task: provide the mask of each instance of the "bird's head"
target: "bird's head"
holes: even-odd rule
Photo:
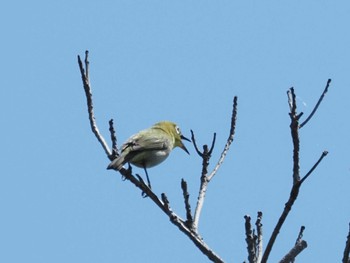
[[[189,152],[183,143],[182,140],[185,140],[190,142],[192,141],[182,135],[180,128],[175,123],[168,121],[163,121],[153,125],[163,130],[171,136],[173,137],[174,141],[174,148],[177,147],[179,147],[189,154]]]

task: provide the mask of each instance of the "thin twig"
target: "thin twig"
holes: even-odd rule
[[[183,191],[183,194],[185,206],[186,214],[187,221],[186,222],[189,228],[192,229],[193,225],[193,219],[191,211],[191,209],[189,201],[189,195],[187,187],[187,183],[183,178],[181,181],[181,187]]]
[[[191,131],[191,140],[194,146],[197,153],[200,157],[204,157],[203,156],[197,145],[194,134],[193,130],[189,130]]]
[[[88,83],[90,83],[89,80],[89,64],[88,55],[89,53],[87,49],[85,52],[85,57],[84,61],[86,70],[86,78],[88,81]]]
[[[307,179],[320,163],[325,156],[327,156],[328,152],[329,151],[324,151],[321,155],[317,162],[316,162],[306,175],[300,180],[300,184],[301,184]]]
[[[90,123],[91,129],[100,143],[108,157],[112,154],[105,140],[101,134],[100,133],[95,120],[93,108],[92,95],[91,88],[89,82],[89,66],[88,55],[88,51],[86,51],[85,54],[85,71],[83,64],[79,55],[78,56],[78,62],[80,70],[87,102],[88,112]]]
[[[349,230],[346,243],[344,251],[343,256],[342,262],[344,263],[348,263],[350,260],[349,255],[350,257],[350,223],[349,225]]]
[[[114,122],[112,118],[109,122],[109,128],[112,144],[112,155],[113,155],[111,159],[112,160],[119,155],[118,152],[117,140],[116,133],[114,127]]]
[[[290,107],[290,111],[289,116],[290,114],[291,122],[290,127],[293,144],[293,184],[296,184],[300,179],[300,175],[299,156],[300,145],[299,132],[299,120],[300,116],[298,117],[296,110],[297,110],[296,101],[296,97],[294,92],[294,88],[290,88],[290,89],[287,93]]]
[[[233,108],[231,118],[231,122],[229,135],[223,151],[221,154],[221,155],[218,162],[208,177],[209,182],[214,176],[220,167],[224,160],[226,156],[231,144],[233,141],[235,133],[236,122],[237,118],[237,96],[235,96],[233,100]]]
[[[210,148],[208,152],[208,154],[210,157],[212,153],[215,145],[216,139],[216,132],[214,132],[213,137],[212,143]]]
[[[296,240],[296,243],[294,244],[296,244],[302,240],[304,229],[305,231],[305,226],[301,226],[298,236]]]
[[[257,216],[257,220],[255,224],[256,226],[257,232],[256,249],[256,253],[257,263],[260,263],[262,258],[263,252],[263,235],[262,226],[263,226],[261,222],[262,220],[263,213],[260,211],[259,211]]]
[[[284,257],[279,263],[289,263],[297,257],[307,246],[307,242],[303,240],[302,240],[296,244]]]
[[[300,124],[299,128],[301,128],[308,123],[308,122],[313,116],[317,110],[324,97],[328,90],[329,86],[331,82],[331,79],[328,79],[326,86],[318,101],[315,106],[311,113],[302,124]]]

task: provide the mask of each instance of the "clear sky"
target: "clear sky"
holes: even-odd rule
[[[206,258],[169,220],[150,200],[141,198],[140,191],[113,171],[107,171],[108,160],[89,127],[86,104],[76,56],[90,50],[90,72],[97,122],[105,138],[109,140],[108,119],[114,118],[120,144],[132,134],[163,119],[177,122],[186,136],[190,137],[190,129],[194,130],[199,144],[210,144],[213,132],[217,132],[217,141],[210,168],[217,161],[228,135],[233,96],[238,95],[238,115],[236,136],[225,162],[209,186],[199,227],[199,231],[209,246],[228,262],[241,262],[247,258],[244,230],[244,215],[249,214],[255,219],[257,211],[263,211],[264,239],[265,245],[288,198],[292,180],[292,152],[286,91],[294,85],[300,112],[310,113],[328,79],[332,79],[330,90],[314,118],[301,131],[301,175],[309,170],[325,149],[329,154],[302,187],[300,195],[278,238],[269,262],[277,262],[293,245],[301,225],[307,226],[303,236],[309,246],[298,258],[297,262],[341,262],[350,219],[349,105],[350,89],[350,1],[256,1],[8,1],[1,4],[0,13],[1,42],[0,57],[1,170],[0,193],[0,262],[207,262]],[[157,194],[166,193],[174,210],[181,216],[185,215],[180,184],[181,177],[187,179],[193,207],[198,193],[201,161],[188,142],[189,156],[177,148],[163,164],[149,170],[153,188]]]

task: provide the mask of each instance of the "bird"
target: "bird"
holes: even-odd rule
[[[151,190],[151,185],[148,174],[147,169],[158,165],[166,159],[174,148],[178,147],[185,151],[188,155],[189,152],[181,140],[192,141],[182,135],[180,129],[176,123],[169,121],[162,121],[155,124],[151,127],[140,131],[129,138],[120,148],[120,155],[115,158],[108,166],[107,169],[111,169],[120,170],[124,164],[128,163],[144,169],[147,178],[148,186]]]

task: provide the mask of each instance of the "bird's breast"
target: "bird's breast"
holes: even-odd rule
[[[149,151],[141,152],[134,157],[130,162],[136,166],[141,167],[146,166],[146,168],[149,168],[157,165],[164,161],[169,155],[170,151],[168,150],[152,150],[154,151]]]

